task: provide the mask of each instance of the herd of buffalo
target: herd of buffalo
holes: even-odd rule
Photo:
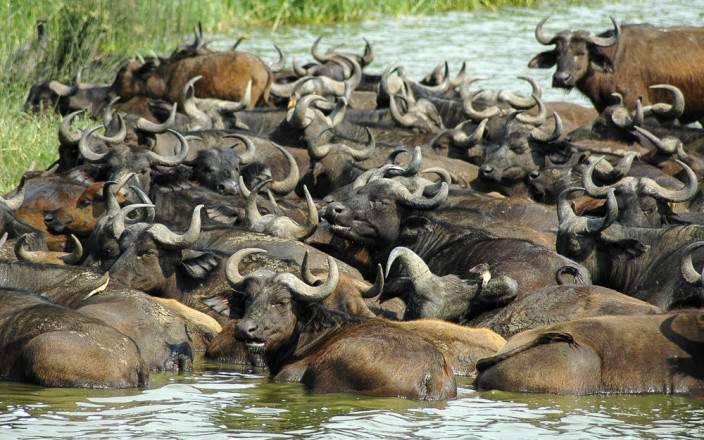
[[[110,84],[43,82],[32,86],[24,108],[28,112],[55,110],[65,116],[58,130],[58,160],[46,171],[27,171],[15,189],[0,199],[0,378],[51,387],[147,387],[150,371],[188,371],[197,356],[229,362],[247,370],[266,371],[275,381],[300,382],[312,393],[343,392],[433,400],[454,398],[457,375],[474,377],[477,389],[576,394],[609,393],[690,393],[704,390],[704,193],[698,184],[704,173],[704,61],[704,28],[613,24],[605,33],[566,29],[551,36],[546,18],[536,25],[535,40],[548,49],[530,60],[530,68],[555,68],[552,87],[580,90],[594,106],[544,101],[540,84],[520,76],[517,91],[485,89],[464,63],[455,75],[444,62],[422,79],[410,79],[402,65],[389,65],[380,75],[366,71],[375,54],[369,41],[360,54],[324,47],[319,37],[310,48],[314,61],[289,60],[277,47],[278,59],[268,61],[240,49],[213,50],[198,26],[193,41],[164,56],[153,53],[125,61]],[[78,128],[87,116],[95,127]]]

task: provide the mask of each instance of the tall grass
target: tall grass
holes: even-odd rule
[[[540,0],[223,0],[173,0],[160,2],[143,0],[0,0],[0,77],[0,194],[17,185],[20,176],[33,161],[40,167],[45,167],[56,159],[57,142],[56,133],[61,118],[53,114],[29,115],[22,112],[21,108],[31,84],[40,80],[54,79],[68,82],[81,67],[87,67],[83,77],[96,82],[109,82],[120,62],[138,52],[145,53],[150,50],[161,52],[174,49],[199,21],[210,32],[231,32],[233,27],[242,28],[261,25],[272,27],[296,23],[329,23],[362,19],[370,16],[423,14],[509,5],[533,5]],[[37,24],[40,20],[44,22],[45,38],[37,39]]]

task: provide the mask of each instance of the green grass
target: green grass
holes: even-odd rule
[[[513,5],[531,6],[540,0],[243,0],[173,0],[160,2],[131,0],[5,0],[0,3],[0,82],[0,165],[0,194],[15,187],[22,173],[33,163],[43,169],[57,158],[57,133],[60,117],[53,114],[29,115],[22,112],[21,108],[31,84],[41,79],[53,79],[69,82],[77,70],[88,60],[93,60],[84,76],[93,81],[109,82],[120,63],[137,52],[145,53],[149,50],[166,53],[176,47],[199,20],[209,32],[232,33],[232,29],[261,25],[275,28],[286,24],[307,23],[331,23],[357,20],[380,15],[400,16]],[[45,48],[31,43],[36,35],[37,20],[46,20],[47,37]]]

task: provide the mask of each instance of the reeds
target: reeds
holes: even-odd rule
[[[122,61],[138,52],[145,54],[150,50],[164,52],[175,48],[199,21],[210,32],[234,34],[233,30],[262,25],[274,28],[285,24],[302,23],[330,23],[363,19],[368,17],[439,13],[450,10],[462,10],[510,5],[533,5],[539,0],[232,0],[180,0],[160,1],[118,0],[4,0],[0,4],[0,90],[0,194],[16,186],[22,173],[34,162],[40,167],[46,167],[57,158],[57,133],[60,117],[53,114],[29,115],[21,111],[30,86],[37,81],[53,79],[69,83],[80,68],[84,68],[83,81],[109,82]],[[38,36],[38,23],[42,33]]]

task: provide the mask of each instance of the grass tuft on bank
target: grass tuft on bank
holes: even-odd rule
[[[54,114],[30,115],[22,112],[22,105],[32,84],[37,81],[53,79],[70,83],[79,68],[84,67],[83,82],[109,82],[118,65],[137,52],[146,53],[150,50],[164,52],[175,48],[199,21],[209,32],[236,35],[238,31],[254,26],[267,26],[273,28],[289,24],[313,23],[320,24],[360,20],[380,16],[422,15],[457,10],[536,5],[540,0],[224,0],[174,0],[162,2],[131,0],[112,1],[106,0],[9,0],[0,3],[0,81],[0,163],[0,194],[15,187],[22,173],[34,162],[38,168],[45,168],[57,158],[57,133],[60,117]],[[43,27],[44,37],[38,38],[38,22]]]

